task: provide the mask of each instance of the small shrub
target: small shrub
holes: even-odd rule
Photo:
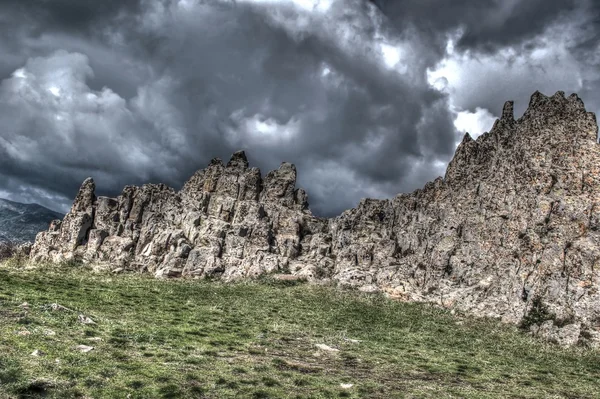
[[[530,309],[520,322],[520,327],[525,330],[529,330],[531,326],[536,325],[540,325],[544,322],[550,320],[555,320],[556,318],[555,314],[551,313],[548,308],[546,304],[544,304],[540,296],[535,296],[532,300],[531,307]]]
[[[300,285],[307,283],[307,279],[303,277],[290,276],[278,274],[272,275],[262,275],[258,277],[257,281],[262,284],[274,287],[292,287]]]

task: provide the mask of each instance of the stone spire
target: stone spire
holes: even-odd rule
[[[502,115],[501,120],[508,122],[514,122],[514,102],[512,101],[506,101],[503,107]]]

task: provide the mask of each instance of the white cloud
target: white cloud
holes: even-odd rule
[[[55,86],[51,86],[47,89],[56,97],[60,97],[61,92],[59,88]]]
[[[457,130],[462,133],[469,133],[474,138],[475,138],[491,129],[494,123],[497,118],[486,109],[477,107],[475,112],[465,111],[459,111],[454,121],[454,125]]]
[[[385,63],[388,67],[392,68],[400,61],[401,55],[399,48],[393,46],[385,43],[380,44],[380,45],[383,56]]]
[[[242,148],[252,147],[258,144],[264,146],[272,146],[276,147],[289,142],[298,137],[301,131],[301,123],[299,118],[292,118],[286,123],[280,123],[273,118],[267,117],[261,114],[257,114],[248,117],[244,115],[245,110],[241,109],[234,112],[230,115],[230,120],[235,124],[227,130],[227,138],[232,145]]]
[[[12,76],[16,78],[20,78],[22,79],[27,77],[25,70],[22,68],[20,68],[13,72]]]
[[[327,12],[336,0],[237,0],[241,3],[250,3],[274,5],[288,4],[293,5],[305,11],[312,11]]]

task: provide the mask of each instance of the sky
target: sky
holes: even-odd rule
[[[443,173],[465,131],[475,137],[491,129],[506,100],[514,100],[517,118],[525,111],[531,94],[537,90],[549,95],[559,90],[580,95],[589,111],[600,112],[600,2],[593,0],[77,0],[1,0],[0,7],[0,197],[22,202],[35,202],[58,211],[67,211],[82,181],[89,176],[95,178],[98,195],[117,196],[126,184],[163,183],[178,189],[197,170],[206,166],[214,156],[227,161],[233,152],[244,149],[252,166],[260,167],[264,175],[284,161],[297,165],[299,186],[308,192],[310,207],[317,216],[332,216],[357,205],[361,198],[389,198],[421,187]]]

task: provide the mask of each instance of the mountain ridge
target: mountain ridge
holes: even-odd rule
[[[62,219],[65,215],[54,211],[35,203],[26,204],[6,199],[0,198],[0,242],[13,242],[18,243],[29,242],[33,242],[36,236],[39,232],[47,229],[51,221],[55,219]]]
[[[158,277],[215,277],[227,280],[256,277],[263,274],[284,273],[311,280],[326,281],[366,291],[383,291],[397,299],[432,302],[480,316],[497,317],[507,322],[521,323],[539,309],[548,309],[544,316],[531,323],[531,331],[562,344],[600,344],[599,274],[600,248],[600,148],[597,142],[598,126],[594,114],[586,111],[583,103],[575,93],[567,98],[562,91],[548,97],[536,91],[522,117],[515,121],[512,101],[508,101],[491,130],[475,139],[465,135],[444,175],[413,192],[382,200],[364,199],[356,206],[331,219],[317,218],[308,210],[308,198],[305,191],[296,187],[296,167],[286,162],[263,178],[258,168],[250,168],[244,152],[236,152],[227,164],[216,158],[204,169],[195,173],[179,192],[164,185],[127,186],[118,198],[96,197],[93,179],[85,180],[66,218],[39,235],[30,255],[33,262],[77,259],[107,268],[123,268],[149,272]]]

